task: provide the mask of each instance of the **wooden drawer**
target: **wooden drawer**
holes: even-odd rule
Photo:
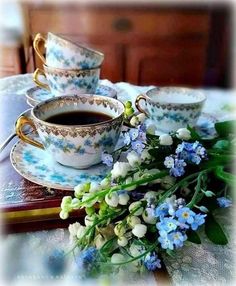
[[[30,10],[30,20],[31,30],[33,34],[40,32],[45,33],[49,31],[62,34],[69,34],[93,36],[105,36],[105,40],[109,42],[109,37],[112,36],[114,42],[116,35],[119,36],[119,41],[123,38],[124,41],[130,41],[130,37],[135,36],[136,38],[140,36],[146,38],[162,37],[185,36],[189,34],[207,34],[209,27],[209,16],[207,12],[192,11],[172,10],[142,9],[144,10],[136,9],[106,8],[100,7],[87,9],[83,8],[77,8],[73,9],[68,7],[59,9],[58,8],[44,9],[39,7]]]
[[[18,53],[18,48],[16,47],[6,47],[0,46],[0,60],[1,66],[8,67],[13,67],[15,64],[15,60]]]

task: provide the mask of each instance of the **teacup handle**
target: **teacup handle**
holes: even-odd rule
[[[135,103],[135,105],[139,112],[144,113],[148,118],[148,114],[140,105],[140,100],[144,100],[146,103],[147,97],[145,95],[141,94],[137,96]]]
[[[33,80],[36,84],[37,85],[42,88],[46,89],[50,91],[50,89],[48,85],[49,84],[43,83],[41,82],[38,77],[39,75],[43,75],[46,78],[45,72],[41,69],[38,68],[34,71],[33,76]]]
[[[44,145],[39,142],[29,137],[23,133],[23,126],[26,125],[30,125],[36,132],[36,128],[33,122],[30,118],[24,116],[20,116],[16,123],[16,133],[20,139],[26,143],[30,144],[41,149],[44,149]]]
[[[39,33],[35,36],[33,43],[33,47],[39,57],[43,63],[44,64],[46,64],[46,60],[44,56],[42,54],[39,47],[40,42],[43,42],[45,47],[46,42],[46,39]]]

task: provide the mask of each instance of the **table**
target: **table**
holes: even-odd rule
[[[45,260],[55,247],[65,249],[69,249],[70,245],[69,240],[68,231],[62,228],[58,228],[53,230],[45,230],[34,232],[28,232],[4,235],[1,244],[2,256],[4,261],[3,274],[6,279],[14,285],[22,283],[30,282],[31,285],[36,282],[40,283],[55,280],[64,285],[72,285],[78,283],[78,276],[72,258],[68,263],[64,276],[53,276],[48,269]],[[202,245],[197,245],[189,243],[177,252],[175,257],[165,256],[163,259],[169,274],[172,280],[172,285],[202,285],[217,284],[226,285],[236,278],[234,266],[232,260],[236,253],[236,243],[231,237],[228,246],[216,246],[210,243],[202,232]],[[235,91],[217,90],[202,90],[207,96],[207,100],[203,110],[222,120],[229,119],[236,110],[236,105],[235,101],[236,95]],[[8,98],[13,94],[17,94],[19,100],[22,100],[27,89],[34,86],[31,74],[26,74],[5,78],[0,80],[0,97]],[[131,100],[134,102],[135,98],[139,93],[144,92],[151,87],[139,87],[122,82],[113,84],[107,80],[101,80],[101,83],[108,85],[116,89],[120,100]],[[223,213],[221,209],[216,215],[219,221],[224,225],[226,233],[230,236],[234,230],[231,220],[232,216],[231,212]],[[140,279],[130,273],[126,276],[132,277],[132,284],[129,280],[129,285],[156,285],[156,281],[153,275],[146,276]],[[115,278],[109,282],[102,278],[97,281],[97,285],[110,285],[123,285],[124,280],[117,281]],[[84,281],[83,285],[94,285],[94,282],[88,281]],[[0,168],[2,163],[0,159]]]

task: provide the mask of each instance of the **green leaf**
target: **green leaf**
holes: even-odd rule
[[[205,232],[208,238],[214,243],[218,245],[226,245],[228,242],[228,240],[222,228],[218,222],[215,219],[212,214],[208,214],[206,218],[205,228]]]
[[[224,167],[222,166],[217,166],[215,170],[215,173],[216,177],[228,184],[235,185],[236,183],[236,176],[228,172],[224,171]]]
[[[227,121],[219,122],[215,123],[215,128],[220,137],[228,137],[230,133],[232,134],[236,125],[236,120],[229,120],[231,121]]]
[[[200,140],[201,138],[201,137],[196,131],[196,130],[188,125],[187,128],[190,132],[191,134],[191,138],[194,140]]]
[[[198,233],[192,230],[188,230],[186,234],[187,234],[188,240],[189,241],[196,244],[201,244],[201,240],[198,234],[196,234]]]
[[[219,140],[214,144],[213,148],[216,149],[224,150],[227,149],[225,150],[229,149],[230,145],[230,144],[229,140]]]

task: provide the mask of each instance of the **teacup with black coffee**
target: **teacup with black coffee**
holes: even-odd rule
[[[122,103],[115,99],[97,95],[85,95],[59,96],[40,103],[32,109],[32,120],[22,116],[18,121],[16,131],[19,137],[24,141],[37,147],[45,149],[56,161],[64,165],[80,169],[84,169],[101,162],[101,155],[103,151],[110,153],[113,151],[118,140],[123,122],[124,112],[124,107]],[[22,127],[27,124],[34,126],[38,133],[42,143],[32,139],[23,133]]]

